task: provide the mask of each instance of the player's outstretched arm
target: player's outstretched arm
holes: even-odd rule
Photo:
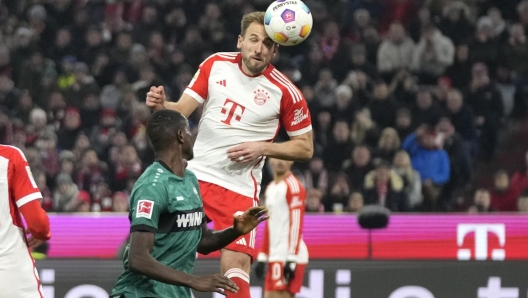
[[[150,90],[147,94],[146,101],[146,105],[154,111],[162,109],[169,109],[176,110],[188,118],[200,104],[199,102],[189,95],[185,93],[181,96],[178,102],[168,102],[165,95],[163,86],[157,86],[159,87],[152,86]]]
[[[231,161],[241,163],[249,162],[263,156],[271,157],[284,160],[297,161],[307,161],[311,159],[313,155],[313,136],[312,131],[310,131],[297,136],[291,136],[289,141],[281,143],[259,142],[249,142],[243,143],[227,150],[228,157]]]
[[[248,233],[258,226],[262,221],[266,220],[270,217],[267,215],[268,209],[262,205],[258,207],[253,207],[241,214],[234,214],[234,223],[233,227],[218,231],[210,230],[207,228],[205,220],[202,224],[202,238],[198,246],[198,252],[202,254],[207,254],[220,249],[226,246],[237,239],[239,237]]]
[[[129,260],[128,264],[130,271],[140,274],[152,279],[165,283],[174,285],[190,287],[198,291],[207,292],[215,292],[226,295],[224,290],[228,290],[235,293],[239,290],[236,284],[226,277],[218,274],[202,277],[197,277],[171,268],[162,264],[152,257],[151,253],[154,245],[155,235],[154,233],[142,231],[135,231],[131,233],[130,241]]]

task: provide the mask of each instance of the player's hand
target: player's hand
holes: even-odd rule
[[[260,261],[256,263],[254,270],[256,276],[259,280],[263,280],[265,276],[266,270],[266,262],[265,262]]]
[[[287,261],[284,267],[284,276],[288,284],[294,277],[296,264],[297,263],[293,262]]]
[[[164,106],[166,99],[166,95],[165,95],[163,86],[159,86],[159,87],[152,86],[149,92],[147,92],[146,101],[146,105],[150,108],[155,111],[166,108]]]
[[[250,208],[244,213],[240,212],[234,213],[234,223],[233,227],[238,234],[244,235],[250,232],[256,227],[263,221],[269,219],[269,216],[267,215],[268,209],[263,206],[254,207]]]
[[[225,276],[218,274],[214,274],[208,276],[202,277],[198,277],[194,279],[190,286],[193,289],[202,292],[216,292],[221,294],[227,296],[226,290],[235,293],[239,290],[238,286],[231,280]]]
[[[250,162],[264,155],[263,152],[263,142],[246,142],[241,144],[227,150],[228,157],[232,162],[243,163]]]
[[[45,243],[45,240],[42,240],[38,239],[31,235],[29,229],[27,229],[25,230],[26,234],[30,234],[29,235],[27,238],[27,243],[29,248],[34,249]]]

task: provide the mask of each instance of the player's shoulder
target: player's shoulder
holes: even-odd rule
[[[14,160],[18,161],[20,160],[27,161],[27,160],[22,150],[14,146],[6,145],[0,145],[0,156],[10,160]]]
[[[304,191],[304,188],[299,178],[297,177],[292,173],[288,175],[284,180],[287,186],[290,193],[294,194],[298,194]]]
[[[277,69],[273,67],[270,71],[266,73],[266,78],[274,85],[282,91],[283,99],[291,99],[295,103],[303,100],[304,98],[301,91],[298,88],[288,77]]]
[[[200,67],[204,66],[205,65],[211,65],[215,62],[230,62],[235,63],[239,54],[238,52],[218,52],[211,55],[203,61],[200,65]]]
[[[185,176],[189,178],[189,179],[197,182],[198,181],[197,177],[194,172],[188,169],[185,169]]]

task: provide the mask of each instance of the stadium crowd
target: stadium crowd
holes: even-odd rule
[[[314,128],[315,154],[310,163],[296,163],[296,171],[308,190],[307,212],[353,212],[368,204],[381,204],[394,211],[462,211],[458,198],[474,185],[474,163],[493,161],[499,132],[512,118],[526,118],[528,74],[528,1],[480,0],[347,0],[306,1],[314,17],[313,31],[307,41],[295,47],[282,47],[272,63],[300,87],[309,105]],[[266,9],[270,0],[105,0],[7,0],[0,3],[0,142],[24,149],[36,181],[44,197],[42,204],[45,210],[59,212],[128,211],[128,192],[143,170],[154,158],[145,135],[145,125],[150,113],[144,102],[149,87],[163,85],[170,98],[176,100],[192,78],[201,61],[216,51],[235,51],[241,16],[247,12]],[[476,189],[470,212],[499,211],[528,211],[528,151],[524,167],[511,176],[505,171],[496,173],[493,190]],[[199,110],[190,117],[195,133],[200,115]],[[266,170],[263,185],[271,178]]]

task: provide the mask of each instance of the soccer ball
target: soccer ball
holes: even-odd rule
[[[296,45],[304,41],[309,35],[312,29],[313,19],[309,8],[300,0],[277,0],[270,5],[266,11],[264,19],[264,26],[267,33],[270,38],[279,45],[288,46]]]

